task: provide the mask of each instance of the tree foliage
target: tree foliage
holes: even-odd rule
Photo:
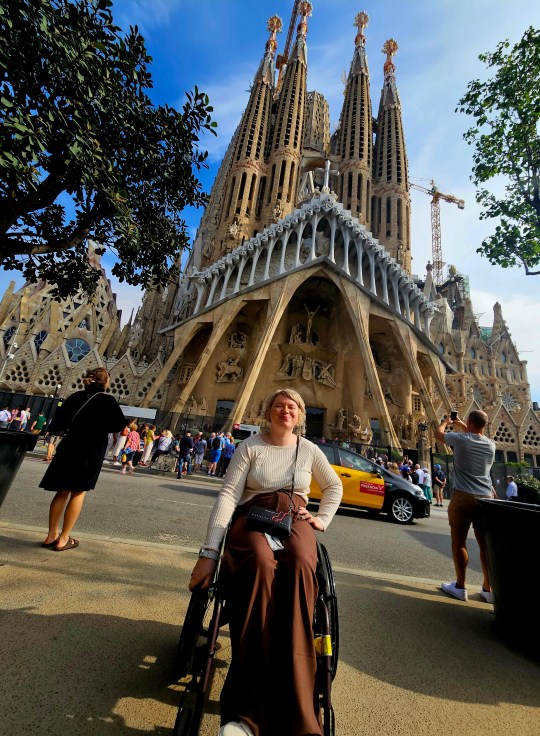
[[[27,280],[43,279],[56,285],[56,296],[65,297],[81,287],[91,295],[100,275],[87,261],[87,238],[91,238],[118,255],[112,271],[120,280],[143,287],[166,284],[172,261],[189,242],[182,214],[184,207],[205,205],[206,197],[195,173],[204,165],[207,154],[197,149],[200,136],[205,129],[215,133],[207,96],[194,88],[180,111],[166,105],[155,107],[147,93],[153,85],[149,68],[151,60],[137,26],[124,33],[113,22],[110,0],[3,0],[0,9],[0,263],[6,268],[20,270]]]
[[[494,52],[480,55],[480,59],[495,74],[486,81],[474,80],[469,83],[466,95],[459,101],[457,110],[475,117],[475,124],[463,136],[474,147],[472,179],[477,187],[476,199],[483,207],[481,218],[499,218],[494,234],[485,239],[478,251],[487,257],[491,263],[507,267],[522,265],[527,275],[540,275],[540,269],[534,270],[540,262],[540,32],[530,27],[512,49],[508,41],[500,42]],[[485,189],[482,184],[499,178],[505,183],[505,192],[500,196]]]

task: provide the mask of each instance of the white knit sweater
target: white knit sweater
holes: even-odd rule
[[[291,489],[296,446],[281,447],[267,444],[260,435],[254,435],[241,443],[232,458],[226,474],[225,480],[211,514],[204,546],[218,549],[236,507],[248,501],[258,495],[282,489]],[[301,437],[298,450],[298,458],[296,466],[294,492],[307,501],[312,475],[321,488],[322,496],[317,516],[326,530],[338,507],[343,493],[342,483],[319,447]]]

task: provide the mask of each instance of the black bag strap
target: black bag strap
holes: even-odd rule
[[[73,417],[70,423],[69,430],[72,426],[76,418],[80,413],[90,402],[93,398],[99,394],[103,393],[105,392],[95,392],[85,402],[77,411]]]
[[[298,455],[300,438],[297,435],[296,446],[296,450],[295,457],[293,465],[293,475],[291,484],[290,499],[289,508],[288,513],[291,514],[293,507],[293,498],[295,482],[295,477]]]

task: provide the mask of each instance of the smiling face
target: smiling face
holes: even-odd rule
[[[269,420],[273,427],[287,429],[293,431],[299,422],[299,407],[294,401],[283,394],[278,394],[275,398],[271,406]]]

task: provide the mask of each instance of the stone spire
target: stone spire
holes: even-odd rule
[[[364,30],[370,20],[365,12],[357,13],[354,24],[358,29],[355,41],[355,49],[344,93],[345,97],[340,119],[339,138],[336,152],[340,157],[340,202],[367,226],[370,224],[371,204],[372,156],[372,118],[368,68],[366,55]]]
[[[261,229],[260,223],[262,196],[266,179],[265,152],[268,139],[274,90],[275,65],[274,59],[277,46],[276,35],[282,28],[282,20],[277,16],[272,16],[268,22],[269,37],[263,58],[255,75],[248,103],[238,128],[224,197],[211,258],[215,260],[253,236],[255,230]]]
[[[407,271],[411,271],[410,230],[410,205],[407,158],[403,130],[401,106],[395,78],[395,66],[392,59],[398,49],[398,44],[393,38],[385,42],[382,52],[387,56],[384,66],[384,80],[378,114],[373,173],[374,181],[374,196],[372,202],[372,211],[371,224],[373,233],[392,255]]]
[[[268,171],[269,179],[266,187],[264,219],[264,225],[273,220],[279,219],[293,210],[295,205],[301,164],[305,108],[307,92],[306,82],[307,78],[307,18],[312,14],[312,4],[308,2],[300,2],[298,11],[301,15],[301,20],[298,26],[297,37],[289,59],[277,101],[277,108],[268,151]]]

